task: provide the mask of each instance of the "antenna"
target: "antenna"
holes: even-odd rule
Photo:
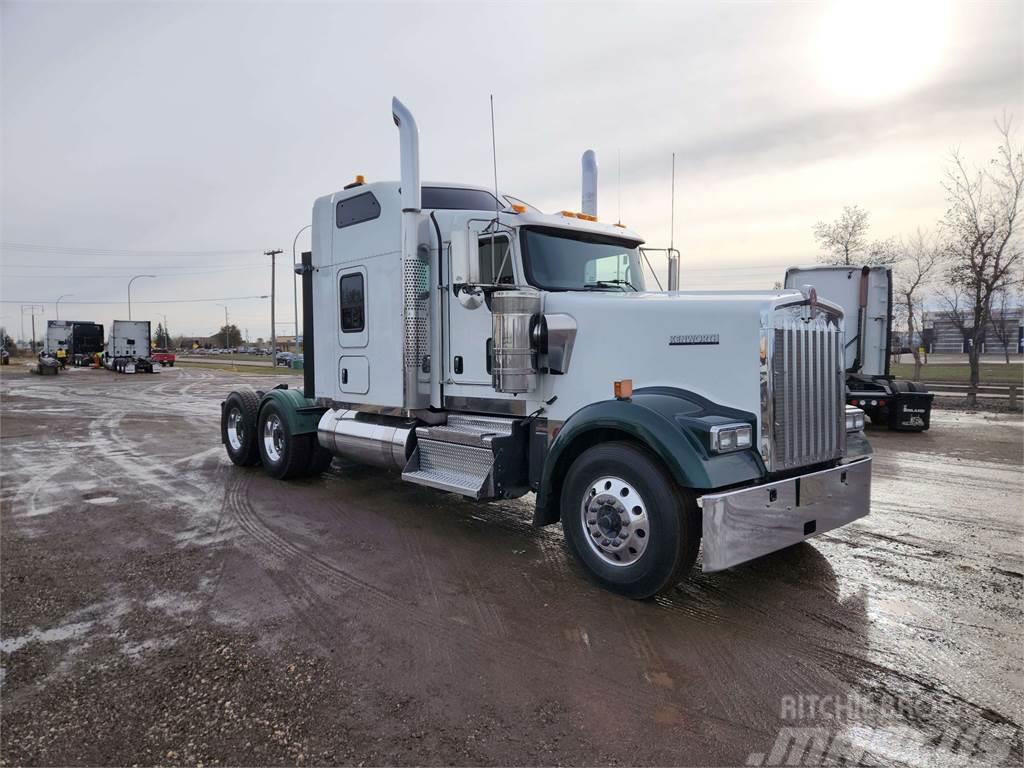
[[[497,218],[500,211],[500,207],[497,172],[496,151],[495,117],[494,114],[494,102],[493,93],[490,96],[490,110],[492,134],[492,153],[496,207],[496,226],[497,224]]]
[[[674,203],[675,181],[675,152],[672,153],[671,168],[671,199],[670,226],[670,250],[674,248]]]
[[[621,147],[617,151],[617,186],[618,208],[617,215],[618,223],[621,224]]]
[[[493,94],[490,94],[490,110],[492,134],[492,153],[495,195],[495,220],[491,235],[491,259],[492,281],[497,282],[499,276],[494,274],[495,264],[496,234],[497,229],[500,224],[500,203],[498,187],[496,152],[496,140],[495,127],[494,104]]]

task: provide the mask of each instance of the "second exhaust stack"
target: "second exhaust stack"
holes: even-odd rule
[[[598,168],[595,151],[587,149],[582,156],[582,196],[581,209],[583,213],[597,217],[597,192]]]

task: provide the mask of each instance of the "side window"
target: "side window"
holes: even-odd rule
[[[350,273],[343,275],[340,279],[340,308],[341,328],[343,333],[355,333],[363,331],[365,327],[365,306],[364,279],[362,273]]]
[[[515,283],[512,262],[512,252],[509,238],[504,237],[481,237],[479,241],[480,279],[482,284],[507,284],[511,285]]]
[[[341,200],[336,205],[336,223],[338,228],[342,228],[380,217],[380,205],[371,191]]]

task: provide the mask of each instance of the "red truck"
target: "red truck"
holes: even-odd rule
[[[153,363],[159,363],[163,366],[173,367],[175,362],[175,354],[164,348],[156,348],[152,350],[150,358]]]

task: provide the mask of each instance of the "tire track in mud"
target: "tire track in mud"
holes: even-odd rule
[[[516,669],[524,659],[530,659],[533,667],[539,661],[562,670],[569,670],[609,691],[636,713],[646,712],[658,703],[650,698],[649,689],[640,689],[635,678],[618,670],[603,669],[600,679],[594,677],[591,663],[585,659],[551,651],[506,635],[499,636],[487,633],[478,627],[440,618],[426,611],[420,606],[395,597],[284,539],[269,527],[256,513],[245,494],[231,494],[231,509],[242,528],[292,575],[285,588],[286,598],[305,601],[297,610],[307,616],[329,610],[329,602],[306,586],[295,589],[304,572],[315,579],[333,581],[346,595],[377,611],[375,615],[360,613],[360,620],[372,620],[374,626],[385,630],[396,627],[409,628],[417,642],[417,649],[451,666],[451,656],[446,650],[456,648],[481,655],[496,654],[499,662],[506,662]],[[705,721],[717,722],[732,729],[747,727],[706,711],[694,709],[684,704],[684,708]],[[330,631],[321,629],[319,634],[334,638]],[[386,620],[385,613],[394,613],[394,620]]]
[[[263,571],[288,603],[290,609],[301,624],[312,632],[322,645],[330,646],[335,637],[322,617],[325,613],[320,609],[327,600],[316,593],[311,586],[294,574],[290,567],[291,563],[281,556],[280,568],[271,568]],[[252,481],[252,476],[242,471],[232,473],[226,480],[223,507],[226,516],[246,534],[274,553],[275,549],[269,538],[263,534],[261,526],[252,524],[246,496]]]

